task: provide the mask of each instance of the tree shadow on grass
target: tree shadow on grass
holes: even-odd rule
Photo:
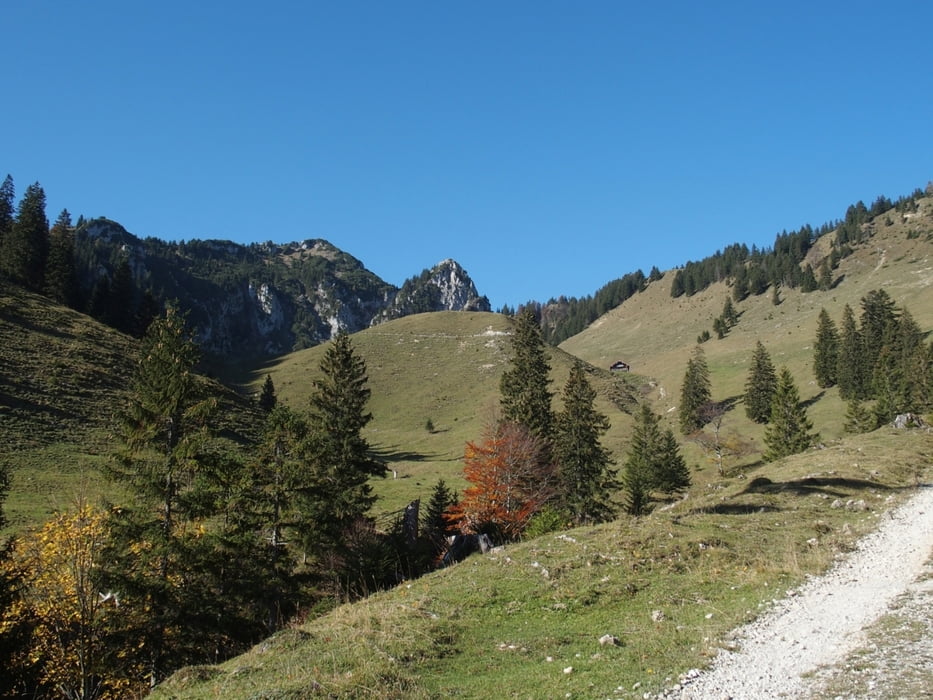
[[[747,494],[771,494],[788,492],[799,495],[822,493],[838,497],[848,496],[848,492],[869,489],[891,490],[890,487],[875,481],[840,477],[808,477],[801,479],[782,482],[774,482],[765,477],[757,477],[751,481],[742,493]]]
[[[386,463],[438,461],[444,456],[439,453],[430,454],[398,449],[399,446],[386,446],[372,447],[370,451],[373,457]]]
[[[801,401],[801,405],[806,408],[810,407],[823,398],[826,392],[822,390],[811,398]]]
[[[754,503],[721,503],[711,506],[698,508],[691,511],[692,514],[742,515],[749,515],[768,512],[778,512],[780,508],[773,506]]]

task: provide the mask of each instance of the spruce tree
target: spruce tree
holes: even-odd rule
[[[799,393],[791,373],[783,366],[779,374],[777,386],[772,402],[771,415],[769,423],[765,430],[764,440],[767,448],[764,458],[768,461],[773,461],[789,455],[804,451],[812,445],[818,437],[810,433],[813,427],[800,400]]]
[[[750,370],[745,386],[744,402],[747,417],[757,423],[767,423],[771,415],[771,405],[777,384],[777,375],[769,354],[760,340],[758,340],[752,356]]]
[[[877,428],[878,424],[877,420],[872,412],[867,409],[863,403],[855,399],[850,399],[847,403],[847,408],[845,416],[844,427],[845,432],[851,434],[857,434],[869,432]]]
[[[829,291],[832,287],[833,281],[832,272],[828,258],[824,258],[820,266],[818,283],[820,291]]]
[[[267,374],[258,398],[258,402],[259,408],[269,414],[276,406],[277,400],[274,385],[271,375]]]
[[[548,446],[553,436],[554,419],[551,405],[552,393],[549,389],[549,375],[550,369],[540,328],[531,308],[525,308],[517,317],[511,348],[510,365],[503,374],[500,381],[500,403],[504,419],[523,425]]]
[[[562,394],[563,411],[557,415],[554,445],[554,456],[557,462],[560,498],[576,523],[599,522],[609,519],[613,512],[612,495],[618,487],[609,451],[601,445],[600,440],[609,427],[608,418],[595,409],[596,392],[587,380],[583,364],[577,361],[573,366]]]
[[[439,479],[432,490],[431,496],[421,519],[422,535],[429,543],[434,556],[438,555],[445,548],[447,536],[456,534],[456,530],[446,516],[451,507],[457,504],[458,500],[455,492],[451,490],[443,479]]]
[[[44,288],[44,278],[49,249],[49,225],[45,213],[46,199],[45,194],[39,183],[35,183],[27,188],[17,210],[17,215],[8,234],[4,235],[2,254],[0,258],[6,273],[16,282],[32,290],[41,292]]]
[[[193,371],[199,353],[183,315],[170,305],[163,318],[155,320],[141,343],[141,357],[131,389],[130,401],[122,413],[119,433],[122,446],[109,474],[123,483],[134,499],[134,506],[112,509],[112,539],[107,551],[106,583],[135,603],[133,609],[144,613],[125,617],[129,648],[141,651],[150,685],[160,682],[174,667],[208,659],[210,631],[215,629],[216,619],[207,620],[198,609],[204,602],[206,572],[199,565],[206,557],[206,538],[191,538],[198,524],[214,515],[218,489],[207,452],[208,419],[216,402],[198,396]]]
[[[727,297],[721,316],[722,319],[726,325],[727,329],[730,329],[738,323],[739,316],[733,304],[731,299]]]
[[[840,397],[846,400],[852,399],[861,400],[868,398],[867,384],[868,380],[868,368],[863,348],[862,337],[852,309],[848,304],[844,308],[840,336],[836,377],[840,392]]]
[[[865,380],[869,385],[871,381],[870,374],[873,370],[888,336],[897,323],[897,316],[895,304],[887,292],[883,290],[870,290],[861,300],[862,313],[860,319],[860,328],[863,344],[863,350],[869,375]]]
[[[46,292],[53,300],[73,308],[77,306],[78,292],[74,256],[75,249],[70,213],[65,209],[60,214],[50,231],[49,239],[49,253],[45,279]]]
[[[697,345],[694,350],[691,357],[688,361],[681,393],[680,418],[680,427],[683,434],[690,434],[702,428],[704,424],[703,411],[706,406],[711,400],[711,388],[709,372],[702,346]]]
[[[817,335],[814,344],[814,372],[818,385],[822,388],[828,388],[836,384],[839,361],[839,336],[835,325],[825,308],[822,308],[818,319]]]
[[[373,457],[362,431],[373,417],[365,408],[371,394],[364,360],[356,354],[349,336],[342,333],[332,340],[320,363],[321,376],[314,383],[310,400],[308,457],[309,461],[309,486],[302,492],[299,506],[302,518],[301,536],[307,548],[306,553],[314,557],[340,555],[346,532],[359,521],[365,520],[368,511],[375,501],[369,479],[375,476],[385,476],[385,466]]]
[[[647,404],[642,404],[635,418],[631,442],[623,473],[623,484],[627,493],[627,511],[633,515],[641,515],[648,511],[652,492],[658,490],[670,494],[690,488],[690,475],[671,430],[661,430],[660,420]]]
[[[134,284],[130,265],[127,257],[122,257],[115,268],[112,281],[110,285],[110,297],[108,301],[108,311],[107,316],[111,325],[122,332],[129,334],[133,332],[135,321]]]
[[[12,177],[8,174],[0,186],[0,252],[4,252],[4,240],[9,234],[12,228],[14,221],[14,202],[15,192],[14,183]],[[1,268],[0,272],[4,272]]]

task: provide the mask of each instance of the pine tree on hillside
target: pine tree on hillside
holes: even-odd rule
[[[854,313],[848,304],[844,307],[840,335],[837,370],[836,376],[841,398],[861,400],[868,398],[867,383],[867,367],[861,333],[858,328]]]
[[[431,545],[432,555],[436,556],[442,551],[446,544],[446,538],[457,533],[456,529],[450,522],[447,516],[451,507],[459,503],[456,493],[449,488],[443,479],[439,479],[433,488],[432,493],[421,520],[422,535]]]
[[[110,297],[108,301],[108,311],[107,316],[111,325],[122,332],[131,334],[134,328],[135,318],[135,288],[129,262],[124,256],[116,266],[110,288]]]
[[[764,441],[767,447],[764,457],[768,462],[806,450],[813,444],[818,437],[810,433],[813,427],[800,400],[799,392],[789,370],[784,366],[779,373],[777,387],[773,398],[770,421],[765,430]]]
[[[365,408],[371,395],[365,362],[355,351],[348,334],[339,334],[329,345],[320,363],[321,377],[314,381],[310,400],[308,460],[309,486],[302,494],[299,505],[302,519],[301,534],[308,555],[319,558],[322,554],[340,555],[346,533],[360,521],[366,520],[367,513],[375,500],[369,480],[373,476],[385,476],[385,466],[371,455],[369,445],[361,432],[373,417]]]
[[[670,494],[685,490],[690,486],[690,475],[671,430],[661,430],[659,418],[647,404],[642,404],[635,418],[632,435],[632,439],[623,473],[623,483],[627,493],[627,512],[632,515],[641,515],[648,511],[652,492],[657,490]]]
[[[277,401],[274,385],[271,375],[267,374],[258,398],[258,407],[267,413],[269,413],[276,407]]]
[[[680,418],[680,427],[683,434],[690,434],[702,428],[704,424],[703,417],[703,411],[705,407],[711,400],[711,387],[709,371],[703,350],[701,346],[696,346],[688,362],[681,393]]]
[[[609,426],[608,418],[597,411],[594,404],[597,393],[587,381],[585,371],[581,362],[575,362],[562,394],[564,410],[557,416],[554,443],[554,456],[557,462],[560,498],[576,523],[599,522],[609,519],[613,512],[612,495],[618,488],[609,451],[599,443]]]
[[[863,350],[867,369],[866,384],[870,387],[872,373],[887,339],[896,326],[898,318],[895,303],[885,290],[870,290],[861,300],[862,313],[859,326],[863,344]]]
[[[75,248],[70,213],[65,209],[60,214],[50,231],[49,238],[49,253],[45,279],[46,293],[57,302],[75,308],[78,300],[78,290],[74,258]]]
[[[206,538],[192,539],[189,534],[214,513],[210,505],[216,502],[216,487],[207,455],[208,420],[216,402],[199,398],[192,372],[199,354],[183,315],[171,306],[151,326],[141,345],[141,357],[132,387],[131,399],[121,415],[120,436],[122,446],[110,475],[124,484],[135,500],[131,508],[113,508],[105,585],[120,591],[134,605],[124,619],[128,648],[139,651],[151,686],[182,664],[207,660],[212,619],[209,623],[198,609],[209,591],[204,589],[204,572],[197,564],[205,559]]]
[[[727,329],[730,329],[738,323],[739,317],[738,313],[733,304],[731,299],[727,297],[721,316],[722,319],[726,325]]]
[[[44,278],[49,249],[49,225],[45,213],[46,199],[44,191],[37,182],[27,188],[20,202],[15,220],[8,234],[4,235],[2,254],[0,260],[7,275],[16,282],[32,290],[41,292],[44,288]]]
[[[859,434],[869,432],[878,427],[878,422],[873,412],[868,410],[863,403],[855,399],[850,399],[847,403],[847,407],[844,424],[844,432],[851,434]]]
[[[833,283],[832,270],[830,264],[829,258],[824,258],[820,264],[818,284],[821,291],[829,291],[832,287]]]
[[[871,389],[877,400],[875,408],[879,423],[889,422],[899,413],[922,412],[927,404],[924,395],[925,383],[924,379],[927,350],[923,343],[923,333],[907,309],[903,309],[899,316],[887,330],[885,339],[874,367]]]
[[[14,220],[14,202],[15,192],[14,183],[12,177],[8,174],[0,186],[0,252],[4,251],[4,239],[10,234]],[[4,272],[1,268],[0,272]]]
[[[745,410],[747,417],[757,423],[766,423],[770,420],[772,400],[777,386],[777,375],[769,354],[759,339],[756,344],[756,348],[752,355],[750,371],[745,386],[746,391],[744,396]]]
[[[511,348],[510,365],[503,374],[500,381],[500,403],[504,419],[524,425],[548,447],[553,436],[554,419],[551,404],[552,394],[548,388],[550,381],[549,375],[550,369],[539,325],[532,310],[526,307],[517,317]]]
[[[835,325],[824,307],[819,314],[816,338],[814,344],[814,372],[818,385],[822,388],[828,388],[836,384],[839,361],[839,336]]]

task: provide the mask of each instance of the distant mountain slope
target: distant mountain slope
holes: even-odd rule
[[[713,321],[721,314],[726,300],[734,297],[730,284],[718,282],[693,295],[672,297],[670,288],[675,276],[669,273],[591,324],[587,329],[562,343],[560,348],[602,368],[619,359],[629,363],[633,370],[652,379],[656,387],[649,395],[659,413],[675,417],[686,361],[700,334],[709,330],[713,338],[702,345],[711,369],[714,399],[739,398],[744,392],[749,359],[757,340],[763,341],[776,365],[788,365],[801,389],[803,400],[814,402],[810,410],[825,438],[841,434],[843,406],[835,389],[823,391],[816,385],[812,370],[812,349],[818,314],[824,306],[838,325],[846,303],[859,315],[861,298],[874,289],[884,289],[900,307],[906,306],[925,333],[933,330],[933,197],[923,197],[916,212],[904,217],[883,215],[864,224],[864,240],[852,245],[852,253],[841,260],[834,274],[834,286],[827,291],[779,290],[780,304],[774,305],[771,292],[734,302],[740,316],[738,324],[720,341],[713,332]],[[815,269],[831,252],[832,234],[818,240],[804,261]],[[759,435],[760,429],[743,421],[743,410],[732,411],[733,426],[746,434]]]
[[[146,291],[159,300],[177,299],[191,314],[203,351],[222,358],[265,357],[315,345],[340,332],[355,332],[385,320],[419,312],[447,310],[490,310],[488,299],[480,296],[468,274],[453,259],[444,261],[405,282],[400,290],[366,269],[361,261],[319,238],[281,245],[269,242],[247,245],[215,240],[169,243],[153,238],[139,239],[114,222],[102,218],[80,223],[75,232],[76,254],[80,277],[91,308],[107,305],[99,299],[117,295],[110,303],[143,307]],[[132,287],[121,294],[112,290],[128,285]]]

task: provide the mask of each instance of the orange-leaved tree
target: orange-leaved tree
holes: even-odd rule
[[[464,458],[464,476],[471,485],[464,492],[461,501],[450,509],[448,516],[464,533],[487,534],[497,541],[510,541],[520,537],[529,519],[553,496],[553,466],[544,460],[543,442],[523,426],[510,421],[500,421],[487,428],[484,438],[481,443],[467,442]]]

